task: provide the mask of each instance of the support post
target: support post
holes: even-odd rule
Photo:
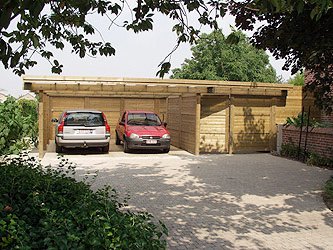
[[[307,155],[307,144],[308,136],[309,128],[310,118],[310,114],[311,106],[309,106],[308,111],[307,117],[306,132],[305,138],[304,151],[304,161],[306,161]]]
[[[272,103],[271,109],[270,112],[270,147],[270,151],[275,151],[276,149],[277,132],[276,121],[276,107],[275,98],[273,98]]]
[[[297,157],[298,161],[300,159],[301,145],[302,136],[303,124],[304,109],[304,105],[302,108],[301,120],[300,129],[299,141],[298,148]]]
[[[195,143],[195,155],[199,155],[200,151],[200,127],[201,109],[201,98],[200,94],[197,94],[196,99],[196,123],[195,130],[196,128]]]
[[[229,137],[228,144],[228,152],[229,154],[233,154],[234,150],[233,130],[234,124],[234,110],[233,97],[232,99],[229,95],[229,110],[228,125],[229,123],[228,130]]]
[[[38,125],[39,137],[38,150],[39,154],[39,158],[42,158],[44,155],[44,112],[43,101],[39,102],[38,111]],[[41,92],[40,97],[42,97],[43,94]],[[44,100],[41,98],[40,98],[40,100]]]

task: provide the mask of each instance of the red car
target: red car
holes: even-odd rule
[[[121,117],[115,131],[116,133],[116,145],[120,145],[123,141],[124,148],[124,152],[128,152],[132,149],[157,149],[161,150],[166,153],[170,151],[170,134],[166,128],[166,123],[161,121],[157,114],[153,112],[147,111],[125,111]]]

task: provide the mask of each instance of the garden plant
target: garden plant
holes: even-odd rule
[[[5,157],[0,166],[0,249],[165,249],[167,230],[163,223],[153,218],[151,214],[144,212],[134,213],[125,209],[119,200],[116,191],[109,186],[94,192],[86,177],[81,181],[75,181],[75,165],[60,157],[60,163],[55,167],[44,167],[35,159],[30,157],[26,154],[22,154],[18,157]]]
[[[22,150],[30,148],[36,146],[37,142],[38,134],[38,119],[37,104],[37,100],[17,100],[13,97],[8,97],[4,103],[0,103],[0,155],[7,154],[18,154]]]

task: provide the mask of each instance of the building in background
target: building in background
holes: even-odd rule
[[[7,95],[5,90],[1,89],[0,90],[0,103],[2,103],[7,99],[8,95]]]
[[[20,96],[17,100],[23,100],[21,99],[30,100],[35,100],[36,98],[34,94],[30,93],[26,93],[26,94]]]

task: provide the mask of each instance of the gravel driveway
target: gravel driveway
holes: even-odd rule
[[[77,163],[79,172],[99,170],[99,175],[92,187],[97,188],[110,183],[124,198],[127,192],[130,196],[129,205],[130,209],[148,211],[165,223],[169,230],[168,245],[169,249],[333,249],[333,212],[327,209],[322,200],[321,193],[322,186],[333,173],[332,171],[308,166],[301,163],[266,154],[218,155],[207,155],[195,156],[179,151],[171,151],[171,154],[125,154],[121,152],[110,153],[109,155],[97,154],[81,155],[77,154],[67,155],[70,160]],[[47,153],[41,163],[46,164],[57,164],[56,154]]]

